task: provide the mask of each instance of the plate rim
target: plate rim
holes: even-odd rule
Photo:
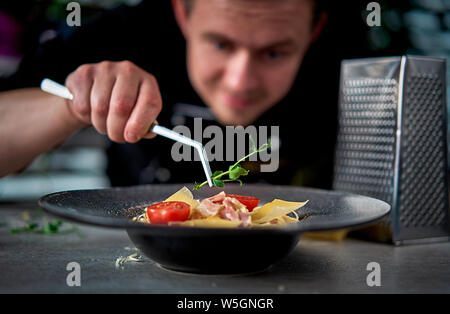
[[[47,194],[39,198],[38,205],[48,213],[75,222],[100,227],[128,230],[129,229],[139,229],[143,231],[159,233],[162,230],[172,230],[167,236],[181,234],[187,232],[191,235],[209,233],[213,232],[216,233],[225,234],[246,232],[257,233],[261,232],[265,233],[269,232],[280,233],[293,233],[316,232],[327,231],[358,227],[375,222],[384,218],[389,215],[392,209],[390,204],[382,200],[375,198],[350,192],[335,190],[329,190],[314,188],[289,185],[247,184],[245,186],[258,187],[285,188],[297,188],[302,190],[322,193],[324,192],[347,196],[353,196],[365,198],[380,202],[380,205],[386,206],[385,212],[377,217],[369,217],[361,220],[356,223],[333,226],[312,226],[297,224],[290,224],[281,226],[249,228],[200,227],[178,226],[154,225],[140,223],[127,218],[117,217],[109,217],[81,214],[72,215],[70,211],[63,211],[60,206],[52,204],[49,200],[54,197],[67,193],[76,193],[88,191],[90,192],[110,190],[115,191],[119,191],[156,186],[154,184],[139,185],[124,187],[116,187],[92,189],[80,189],[60,191]],[[186,184],[158,184],[157,186],[176,187],[186,186]]]

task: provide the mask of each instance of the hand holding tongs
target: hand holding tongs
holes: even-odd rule
[[[211,188],[214,185],[211,178],[212,174],[206,152],[202,144],[178,133],[162,126],[153,123],[149,131],[162,136],[187,145],[194,147],[197,151],[200,157],[206,176],[208,184]],[[68,89],[64,86],[53,81],[49,79],[44,79],[41,83],[41,89],[44,91],[60,97],[72,100],[73,96]]]

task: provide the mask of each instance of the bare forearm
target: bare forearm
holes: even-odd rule
[[[42,153],[50,150],[62,142],[75,131],[84,125],[72,115],[65,100],[45,93],[36,88],[30,88],[0,93],[0,177],[19,171],[25,167],[37,156]]]

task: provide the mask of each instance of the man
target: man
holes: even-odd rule
[[[287,175],[268,174],[268,181],[287,184],[292,182],[295,166],[307,167],[322,158],[320,145],[328,145],[327,151],[330,156],[330,141],[315,145],[317,135],[309,133],[313,116],[294,114],[303,112],[301,108],[318,104],[301,104],[298,90],[293,89],[302,61],[310,46],[318,37],[326,21],[326,14],[320,10],[319,1],[309,0],[171,0],[176,22],[186,42],[185,49],[172,24],[154,25],[161,13],[146,1],[139,7],[113,11],[89,25],[76,31],[67,38],[58,38],[44,45],[34,58],[25,59],[15,79],[23,85],[36,86],[44,76],[64,82],[74,96],[73,101],[66,101],[32,88],[14,90],[0,94],[0,135],[1,139],[0,175],[20,171],[38,155],[58,145],[77,130],[90,125],[111,140],[109,172],[113,185],[125,185],[158,182],[153,176],[157,168],[171,169],[171,181],[191,181],[203,178],[203,174],[188,169],[202,169],[168,162],[171,143],[167,140],[142,141],[155,136],[147,131],[156,120],[163,125],[170,126],[173,113],[172,104],[182,102],[208,105],[216,121],[222,125],[279,125],[287,166],[281,164],[279,169]],[[328,170],[332,158],[326,157]],[[175,41],[180,49],[172,49]],[[161,158],[162,150],[167,153]],[[329,183],[329,177],[322,182]]]

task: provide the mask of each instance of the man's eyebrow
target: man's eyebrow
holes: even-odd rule
[[[283,39],[285,40],[281,40],[271,43],[270,44],[260,49],[265,50],[277,47],[295,47],[297,46],[296,42],[292,39]]]
[[[277,41],[271,43],[262,47],[259,47],[258,50],[265,50],[277,47],[296,47],[296,43],[293,39],[289,38],[288,39],[284,39]],[[225,35],[219,33],[213,32],[207,32],[202,35],[205,39],[219,41],[225,42],[234,43],[234,40]]]
[[[213,32],[207,32],[202,35],[205,39],[221,41],[231,42],[234,41],[230,38],[229,38],[226,36],[219,33]]]

